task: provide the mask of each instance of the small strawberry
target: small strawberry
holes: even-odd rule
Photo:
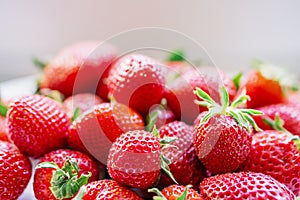
[[[274,127],[280,130],[269,130],[257,133],[253,137],[251,149],[247,159],[240,169],[243,171],[247,171],[260,172],[271,176],[280,182],[286,185],[296,196],[300,196],[300,146],[297,148],[297,141],[299,144],[299,137],[295,136],[288,132],[282,127],[283,122],[277,114],[274,122],[270,122]]]
[[[51,99],[38,95],[32,95],[30,96],[22,97],[14,101],[10,106],[7,117],[9,134],[10,138],[23,153],[31,156],[38,157],[46,153],[59,148],[65,147],[66,143],[66,133],[70,125],[70,121],[66,114],[58,103]]]
[[[63,107],[69,117],[70,118],[74,117],[74,114],[76,110],[77,108],[80,115],[81,114],[83,113],[94,106],[95,105],[102,103],[103,101],[101,98],[93,94],[89,93],[80,93],[82,94],[78,94],[71,96],[64,100],[63,105]]]
[[[117,199],[128,200],[141,200],[143,199],[136,194],[136,193],[115,181],[113,180],[98,180],[100,181],[96,181],[89,183],[81,188],[77,195],[72,199],[75,200],[93,200],[98,199],[113,200]]]
[[[241,82],[240,87],[238,94],[244,90],[246,90],[246,94],[250,97],[249,101],[247,101],[246,106],[248,108],[255,108],[271,104],[282,103],[284,100],[284,93],[279,81],[268,78],[262,74],[259,70],[252,70],[246,75],[245,79]]]
[[[100,161],[101,163],[106,164],[107,160],[108,153],[112,143],[122,134],[128,131],[133,130],[144,130],[144,125],[143,120],[141,116],[133,110],[126,106],[122,104],[116,103],[102,103],[95,106],[90,110],[86,112],[75,120],[67,133],[67,137],[68,143],[70,147],[84,152],[88,152]]]
[[[200,193],[205,200],[213,199],[224,200],[229,199],[234,200],[245,199],[266,200],[264,199],[273,200],[294,200],[295,196],[287,187],[273,178],[267,175],[261,173],[247,172],[241,172],[239,173],[230,173],[218,175],[204,179],[204,180],[200,185]]]
[[[188,185],[189,186],[185,187],[181,185],[170,185],[162,190],[161,192],[155,188],[147,190],[150,192],[156,193],[159,196],[155,196],[154,199],[157,200],[202,200],[202,198],[199,193],[195,190],[190,188],[192,186]]]
[[[106,69],[110,64],[116,56],[116,52],[114,48],[108,44],[102,43],[102,44],[96,41],[86,41],[84,42],[76,43],[61,50],[57,56],[47,64],[43,72],[43,76],[40,82],[40,88],[48,88],[59,91],[67,97],[75,93],[92,92],[96,92],[97,87],[99,80]]]
[[[152,186],[157,180],[159,176],[161,168],[176,182],[170,173],[168,165],[170,162],[166,157],[161,154],[161,144],[164,145],[172,140],[162,139],[161,143],[160,142],[158,133],[156,129],[151,133],[146,131],[140,130],[134,131],[130,131],[123,134],[114,142],[110,150],[107,167],[109,173],[112,178],[122,184],[130,187],[141,188],[148,188]]]
[[[159,129],[159,133],[161,138],[168,137],[174,137],[178,138],[171,144],[176,148],[167,148],[162,150],[162,152],[170,161],[169,169],[172,174],[177,182],[182,185],[186,185],[191,184],[196,189],[205,176],[206,172],[204,167],[198,158],[193,145],[193,128],[183,122],[175,121],[165,125]],[[165,187],[174,184],[173,180],[166,174],[162,173],[160,178],[159,185]]]
[[[3,200],[17,199],[22,193],[25,189],[28,183],[31,176],[31,164],[29,160],[22,154],[20,152],[17,147],[13,144],[4,141],[0,141],[0,195],[0,199]]]
[[[207,169],[213,174],[231,172],[235,171],[245,160],[249,154],[251,143],[251,131],[250,124],[257,130],[259,130],[254,121],[251,115],[258,115],[263,113],[258,111],[249,109],[237,109],[238,105],[244,104],[248,97],[244,94],[240,96],[229,106],[229,97],[224,85],[221,92],[221,97],[222,105],[220,105],[213,100],[209,95],[199,88],[196,88],[195,93],[205,101],[198,101],[199,105],[207,106],[209,110],[200,121],[200,123],[194,127],[194,147],[199,158]]]
[[[164,78],[161,73],[162,64],[155,60],[146,56],[141,55],[137,54],[131,54],[123,57],[113,64],[108,79],[108,87],[111,95],[119,102],[129,106],[144,116],[148,113],[151,106],[155,104],[159,104],[163,96],[164,92]]]
[[[33,186],[35,197],[40,200],[59,199],[67,199],[72,197],[75,195],[82,185],[86,184],[93,181],[98,180],[99,172],[96,163],[91,158],[84,154],[80,152],[69,150],[64,150],[56,150],[44,155],[39,164],[37,165],[34,177],[34,181]]]
[[[199,113],[203,111],[208,110],[206,108],[195,104],[193,99],[198,98],[193,92],[193,91],[197,86],[207,93],[211,95],[214,100],[219,103],[220,102],[219,89],[223,83],[229,94],[230,100],[234,100],[233,99],[236,93],[236,89],[233,81],[226,76],[225,73],[218,69],[214,69],[213,67],[199,67],[199,68],[191,70],[185,73],[179,78],[174,81],[169,87],[165,95],[169,106],[174,112],[177,118],[182,120],[189,124],[192,124]]]
[[[285,122],[284,124],[284,128],[285,128],[292,133],[296,135],[300,136],[300,128],[299,130],[300,124],[300,107],[290,104],[280,103],[282,104],[274,104],[265,106],[258,108],[256,108],[264,113],[265,114],[261,116],[257,116],[254,118],[256,122],[262,129],[267,130],[271,129],[273,128],[264,122],[264,118],[271,118],[273,121],[277,112],[279,114],[281,119]]]

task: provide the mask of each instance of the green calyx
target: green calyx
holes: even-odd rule
[[[234,76],[232,80],[235,85],[237,90],[238,90],[240,86],[240,82],[243,75],[244,74],[240,72]]]
[[[76,107],[76,108],[72,117],[72,122],[73,122],[79,117],[81,113],[80,108]]]
[[[252,115],[260,115],[264,114],[260,111],[252,109],[242,109],[237,107],[244,105],[250,97],[246,95],[246,91],[244,90],[231,104],[230,106],[229,101],[229,96],[227,91],[225,87],[223,86],[222,85],[220,95],[221,101],[221,105],[214,101],[206,92],[201,89],[197,87],[194,92],[202,101],[195,100],[195,103],[201,106],[205,106],[209,109],[206,115],[201,119],[200,124],[202,124],[217,114],[228,115],[232,116],[237,123],[241,126],[246,128],[250,133],[251,129],[250,124],[257,131],[261,131],[261,130],[257,125],[252,117]]]
[[[176,149],[176,146],[170,144],[173,142],[178,138],[174,137],[168,137],[160,138],[160,134],[155,125],[154,126],[152,132],[152,134],[156,137],[160,139],[161,150],[168,148],[172,148],[175,147]],[[160,164],[161,170],[165,172],[174,182],[174,183],[178,184],[171,172],[169,166],[171,163],[170,159],[163,155],[162,150],[160,153]]]
[[[148,189],[148,192],[151,192],[157,194],[157,196],[154,196],[153,199],[156,200],[167,200],[167,198],[156,188],[151,188],[153,189]],[[185,188],[185,189],[182,194],[178,197],[177,196],[176,200],[185,200],[187,199],[188,189],[192,187],[192,185],[187,185]]]
[[[3,104],[2,100],[0,98],[0,115],[4,117],[6,117],[7,116],[8,108],[7,106]]]
[[[176,50],[170,53],[167,59],[167,61],[185,61],[185,51],[181,49],[177,49],[179,50]]]
[[[283,127],[284,125],[284,119],[283,121],[280,117],[280,114],[277,112],[275,115],[274,121],[268,117],[264,117],[263,120],[267,125],[271,127],[275,130],[281,131],[282,132],[286,132],[284,133],[288,134],[290,140],[294,141],[295,144],[299,152],[300,150],[300,140],[299,136],[297,136],[293,134]]]
[[[40,59],[36,57],[33,57],[32,60],[33,64],[38,68],[42,70],[46,67],[48,63],[44,61],[43,61]]]
[[[52,162],[44,162],[37,165],[36,169],[43,168],[51,168],[55,169],[53,172],[52,178],[50,182],[51,184],[50,189],[56,199],[61,199],[70,198],[74,196],[82,186],[88,183],[88,179],[90,178],[91,174],[91,173],[86,174],[82,174],[79,178],[78,176],[79,172],[79,168],[77,163],[75,159],[68,158],[65,162],[63,167],[59,168],[56,163]]]

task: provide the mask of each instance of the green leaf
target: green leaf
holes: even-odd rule
[[[246,119],[252,126],[255,130],[259,132],[263,130],[259,128],[253,118],[248,114],[243,114],[243,115]],[[250,130],[249,131],[250,133]]]
[[[178,139],[176,138],[178,137],[165,137],[160,140],[161,145],[168,145]]]
[[[170,54],[167,59],[167,61],[185,61],[185,51],[181,49],[178,49],[174,51],[170,53]]]
[[[58,169],[56,170],[60,169],[57,165],[56,163],[52,162],[41,162],[43,163],[39,163],[35,168],[36,169],[45,168],[49,168]]]
[[[156,127],[156,125],[154,125],[153,128],[152,132],[151,132],[155,137],[160,138],[160,136],[159,132]]]
[[[237,91],[239,89],[240,85],[240,81],[243,75],[243,74],[244,73],[240,72],[233,77],[233,83],[235,84]]]
[[[148,189],[149,194],[150,193],[154,193],[158,195],[156,196],[154,196],[153,199],[156,200],[167,200],[161,192],[162,191],[160,191],[156,188],[150,188],[152,189]]]
[[[205,101],[200,101],[196,99],[195,98],[194,103],[200,106],[207,107],[205,108],[210,108],[213,106],[211,104]]]
[[[147,117],[146,119],[147,127],[146,125],[146,130],[150,132],[151,131],[152,131],[157,120],[159,112],[158,110],[155,110],[151,112],[150,113]]]
[[[46,67],[48,63],[39,59],[40,58],[34,57],[32,59],[33,64],[37,67],[42,70]]]
[[[239,96],[232,102],[231,107],[236,108],[239,106],[244,105],[245,105],[245,103],[251,98],[247,95],[246,94],[246,90],[243,90]]]
[[[83,200],[84,195],[86,190],[86,187],[84,186],[82,186],[77,194],[72,200]]]
[[[188,189],[192,187],[192,185],[187,185],[185,188],[184,192],[176,199],[179,200],[186,200],[187,199]]]
[[[298,135],[297,137],[295,137],[292,139],[296,146],[299,152],[300,152],[300,140]]]
[[[251,115],[261,115],[265,114],[261,111],[253,109],[240,109],[239,108],[240,112],[245,113]]]
[[[81,113],[80,108],[76,107],[76,108],[72,117],[72,122],[73,122],[79,117]]]
[[[200,88],[198,87],[196,87],[194,91],[195,94],[200,98],[212,105],[215,105],[216,103],[207,93]]]
[[[226,114],[226,110],[229,105],[229,96],[227,91],[225,87],[223,85],[221,88],[221,97],[222,109],[221,113],[224,114]]]
[[[4,117],[8,116],[7,115],[8,109],[8,107],[2,104],[0,99],[0,115]]]
[[[212,117],[216,115],[217,114],[219,113],[214,112],[211,110],[209,110],[206,114],[200,121],[200,125],[201,125],[207,121]]]
[[[178,184],[171,172],[169,167],[168,165],[170,164],[170,160],[167,158],[162,154],[161,153],[160,160],[161,168],[173,181],[177,184]]]

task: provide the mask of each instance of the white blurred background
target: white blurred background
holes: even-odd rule
[[[52,0],[39,1],[35,0],[19,1],[0,0],[0,82],[14,78],[38,72],[31,62],[33,56],[43,57],[53,55],[64,46],[80,40],[95,39],[103,40],[120,32],[139,27],[149,26],[169,28],[179,31],[191,37],[204,46],[219,67],[227,69],[240,69],[248,66],[254,57],[294,70],[300,75],[299,65],[300,61],[300,1],[280,1],[274,0],[258,1],[235,1],[231,0],[225,1],[203,1],[195,0],[187,1],[161,0],[143,1],[139,0],[121,1],[114,0],[108,1],[100,0],[96,1]]]

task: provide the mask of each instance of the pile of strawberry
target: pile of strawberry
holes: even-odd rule
[[[25,189],[32,175],[34,195],[38,199],[134,199],[282,199],[296,199],[300,194],[300,93],[295,91],[293,86],[282,80],[282,76],[266,72],[263,62],[243,75],[239,74],[232,81],[226,73],[214,67],[193,67],[184,60],[180,52],[173,53],[165,63],[140,54],[129,54],[118,58],[115,48],[104,43],[97,48],[98,42],[83,42],[64,49],[48,63],[36,62],[44,67],[37,94],[26,96],[11,100],[10,104],[1,101],[0,110],[0,199],[17,199]],[[38,166],[32,166],[31,158],[40,160]]]

